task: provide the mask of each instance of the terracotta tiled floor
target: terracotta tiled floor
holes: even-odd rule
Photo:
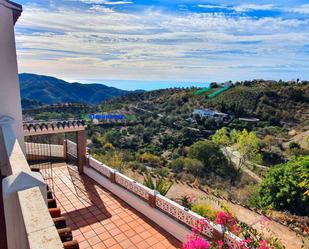
[[[67,220],[68,226],[72,227],[74,238],[79,241],[81,249],[90,248],[96,249],[101,248],[107,248],[111,249],[118,248],[130,249],[137,248],[156,248],[160,249],[171,248],[181,248],[181,243],[123,201],[109,192],[87,176],[80,177],[72,168],[65,167],[58,167],[53,170],[54,182],[54,189],[58,204]]]

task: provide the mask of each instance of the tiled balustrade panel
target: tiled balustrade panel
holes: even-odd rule
[[[52,156],[55,157],[64,157],[63,150],[63,145],[50,144],[34,143],[25,142],[26,148],[26,154],[29,155]]]
[[[143,185],[129,178],[122,174],[117,172],[115,177],[116,183],[122,186],[132,192],[144,199],[147,200],[148,200],[149,194],[151,190]]]
[[[114,170],[112,169],[106,165],[95,159],[90,156],[88,157],[89,159],[89,166],[95,169],[95,170],[99,172],[106,177],[109,178],[111,177],[111,172]]]
[[[67,140],[67,153],[72,156],[76,158],[77,158],[77,144],[69,140]]]
[[[202,227],[202,233],[210,239],[214,237],[214,234],[223,233],[221,226],[207,220],[203,217],[191,211],[186,209],[182,206],[175,202],[159,194],[155,196],[155,204],[157,208],[177,220],[181,223],[186,225],[192,228]],[[146,201],[150,200],[149,199],[149,194],[152,193],[152,190],[141,184],[122,174],[107,166],[99,161],[95,159],[88,155],[89,161],[89,166],[93,168],[100,173],[110,179],[112,174],[115,174],[115,182],[131,192],[139,196]],[[230,233],[226,233],[225,241],[233,248],[239,248],[240,243],[241,239],[234,235]],[[200,226],[201,222],[202,221],[204,225]]]
[[[211,222],[208,221],[203,217],[191,211],[186,209],[182,206],[161,195],[156,195],[156,204],[157,208],[158,208],[176,219],[192,228],[196,228],[201,220],[206,224],[203,227],[202,233],[208,237],[211,238],[213,237],[213,233],[216,226],[216,225]]]
[[[234,248],[232,249],[242,248],[241,245],[241,239],[235,235],[229,232],[226,232],[224,237],[224,241],[227,246],[228,244],[228,248]]]

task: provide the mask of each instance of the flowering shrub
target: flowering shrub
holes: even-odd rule
[[[238,227],[236,220],[233,217],[231,213],[226,212],[222,211],[219,211],[216,218],[216,223],[220,224],[221,225],[225,226],[226,229],[231,232],[237,235],[239,235],[240,231],[239,225]]]
[[[225,229],[234,234],[239,235],[241,234],[244,239],[235,243],[232,247],[228,245],[222,240],[210,242],[206,241],[203,236],[202,232],[208,224],[207,220],[203,219],[198,221],[196,226],[192,230],[192,234],[188,238],[187,242],[183,245],[183,249],[234,249],[232,248],[241,249],[248,249],[252,248],[259,249],[280,249],[284,248],[278,241],[277,239],[273,239],[267,240],[263,239],[261,235],[256,232],[257,231],[241,222],[239,226],[235,218],[228,212],[219,211],[217,215],[216,220],[217,223],[225,227]]]
[[[184,244],[183,249],[208,249],[211,247],[210,243],[205,240],[202,235],[202,230],[203,232],[204,228],[208,226],[208,225],[205,219],[200,219],[202,220],[199,220],[194,228],[193,227],[192,234],[188,237],[188,241]]]
[[[184,244],[183,249],[208,249],[210,248],[210,244],[202,237],[198,235],[193,233],[193,234],[188,237],[188,241]]]

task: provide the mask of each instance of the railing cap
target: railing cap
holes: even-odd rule
[[[16,192],[18,191],[27,189],[38,186],[38,187],[46,185],[43,178],[41,174],[37,172],[26,172],[22,171],[16,174],[12,175],[11,175],[3,179],[3,192],[10,193]]]
[[[15,120],[11,117],[6,115],[4,115],[0,117],[0,125],[11,125],[13,124]]]

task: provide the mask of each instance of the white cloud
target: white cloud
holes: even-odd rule
[[[233,10],[239,12],[244,12],[262,10],[271,10],[275,8],[276,6],[272,4],[265,4],[261,5],[257,4],[244,4],[232,6],[222,5],[215,5],[203,4],[199,4],[198,7],[208,9],[218,9]]]
[[[111,8],[107,8],[103,6],[99,5],[94,5],[90,7],[90,11],[94,11],[98,12],[109,13],[114,12]]]
[[[200,4],[196,6],[200,8],[213,9],[229,9],[231,8],[224,5],[214,5],[204,4]]]
[[[117,1],[101,0],[80,0],[78,1],[83,2],[89,4],[99,4],[112,5],[116,5],[131,4],[134,2],[130,1]]]
[[[241,5],[240,5],[233,7],[234,10],[240,12],[250,11],[255,10],[272,10],[275,6],[272,4],[266,4],[262,5],[254,4],[243,4]]]
[[[309,4],[305,4],[297,7],[286,8],[284,9],[288,12],[291,12],[301,14],[309,14]]]
[[[235,79],[239,77],[251,78],[256,76],[264,77],[258,74],[261,70],[284,65],[295,70],[294,64],[309,66],[309,60],[301,51],[303,45],[309,42],[309,20],[270,18],[231,17],[216,13],[199,14],[189,13],[184,15],[165,13],[158,11],[147,10],[136,13],[125,13],[94,5],[87,10],[75,9],[62,9],[51,11],[46,9],[26,6],[23,14],[17,24],[17,33],[16,37],[20,70],[53,75],[70,79],[129,79],[143,79],[160,80],[167,79],[200,80],[206,78],[212,80],[226,80],[226,76]],[[39,30],[33,33],[23,31],[26,29]],[[244,65],[251,65],[245,69]]]

